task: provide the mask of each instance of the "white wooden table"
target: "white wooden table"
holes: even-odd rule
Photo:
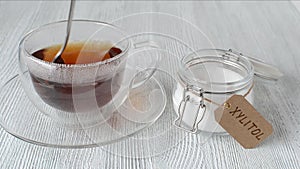
[[[157,157],[142,159],[132,159],[115,156],[107,153],[100,148],[76,149],[61,149],[41,147],[24,142],[10,135],[0,128],[0,168],[130,168],[228,168],[296,168],[300,168],[300,68],[300,31],[300,14],[290,1],[276,2],[269,1],[265,2],[241,2],[237,1],[229,2],[200,2],[196,1],[186,2],[177,1],[173,2],[129,1],[104,2],[92,1],[81,1],[76,4],[75,18],[82,19],[100,20],[109,22],[120,17],[134,13],[143,12],[162,12],[172,14],[186,19],[204,31],[216,47],[225,49],[232,48],[257,57],[275,65],[286,75],[277,82],[266,82],[256,78],[259,83],[255,86],[256,94],[256,107],[274,127],[274,134],[257,148],[248,150],[244,149],[231,137],[214,136],[206,143],[200,146],[196,137],[190,137],[173,149]],[[0,1],[0,49],[1,71],[0,76],[1,84],[17,73],[17,56],[18,44],[22,36],[31,29],[40,25],[67,18],[68,2],[34,1]]]

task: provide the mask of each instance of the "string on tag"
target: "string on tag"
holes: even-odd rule
[[[204,98],[204,100],[210,103],[214,104],[218,106],[221,106],[223,104],[220,104],[210,99],[206,98]],[[252,83],[251,87],[249,89],[243,96],[243,97],[247,97],[250,93],[252,90],[254,86],[254,83]],[[225,107],[226,103],[226,101],[224,104]]]

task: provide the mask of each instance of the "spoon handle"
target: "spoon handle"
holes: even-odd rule
[[[63,45],[60,49],[59,51],[55,56],[53,60],[53,61],[55,64],[58,60],[62,59],[60,58],[67,45],[70,35],[71,28],[73,15],[74,12],[75,0],[71,0],[69,11],[68,18],[66,33],[65,41],[64,41]]]

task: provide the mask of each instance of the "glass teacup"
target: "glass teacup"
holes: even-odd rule
[[[53,45],[62,44],[65,36],[66,21],[62,21],[49,24],[40,27],[27,34],[20,43],[19,54],[20,76],[23,87],[27,95],[35,105],[38,108],[47,115],[66,121],[77,119],[97,119],[98,114],[104,119],[115,110],[119,103],[113,102],[113,98],[118,94],[123,76],[126,63],[127,54],[130,47],[130,43],[123,32],[117,27],[107,23],[83,20],[74,20],[72,26],[72,30],[69,42],[86,42],[86,44],[97,42],[104,43],[109,43],[113,46],[121,49],[121,53],[112,58],[97,62],[82,64],[60,64],[42,60],[31,55],[37,51]],[[125,94],[121,96],[117,96],[126,98]]]

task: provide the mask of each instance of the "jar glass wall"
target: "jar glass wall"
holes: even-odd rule
[[[220,126],[218,124],[214,116],[214,111],[222,104],[234,94],[244,95],[250,91],[245,98],[251,103],[253,103],[252,89],[253,79],[253,67],[250,61],[245,56],[236,54],[229,51],[217,49],[206,49],[197,51],[183,58],[177,76],[177,84],[174,90],[173,95],[174,108],[176,112],[180,117],[180,126],[191,131],[196,128],[201,131],[221,133],[225,133],[225,130]],[[195,124],[196,120],[200,123]],[[204,95],[200,97],[199,93]],[[202,103],[205,106],[201,106]]]

